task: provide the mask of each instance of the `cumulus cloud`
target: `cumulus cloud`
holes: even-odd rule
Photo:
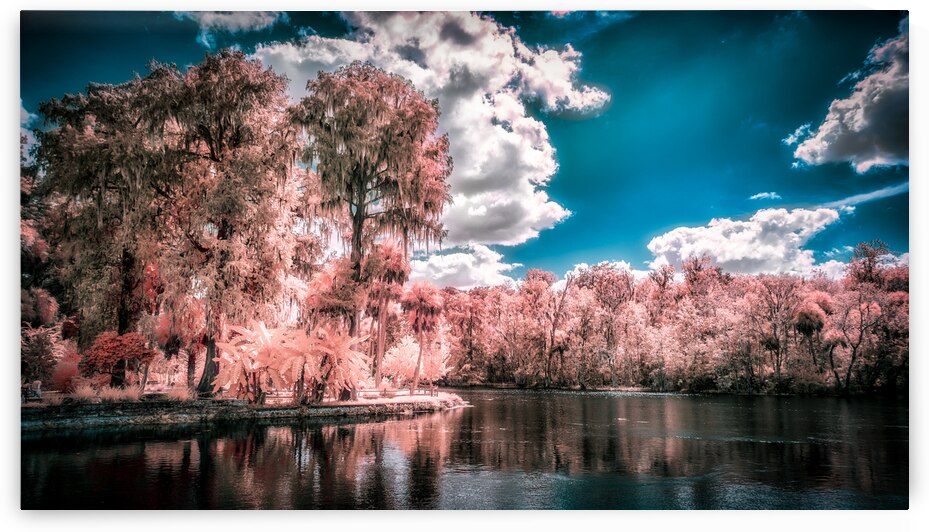
[[[829,260],[821,264],[813,267],[810,273],[814,275],[820,274],[830,279],[837,280],[843,278],[847,267],[847,263],[835,260]]]
[[[899,35],[872,48],[866,62],[866,71],[870,72],[855,84],[852,94],[846,98],[833,101],[823,122],[809,137],[797,146],[793,156],[807,164],[816,165],[832,162],[849,162],[859,174],[879,166],[908,165],[909,129],[909,93],[908,58],[909,40],[908,17],[901,22]]]
[[[762,192],[757,194],[756,194],[749,197],[750,200],[754,200],[767,199],[774,200],[781,199],[781,197],[778,193],[774,192]]]
[[[187,19],[196,22],[201,29],[197,39],[205,47],[211,49],[216,45],[215,37],[216,33],[236,33],[261,30],[272,26],[279,21],[287,21],[287,13],[268,11],[238,11],[234,12],[214,11],[199,11],[195,12],[175,12],[175,17],[179,20]]]
[[[354,31],[345,38],[327,38],[313,35],[295,43],[275,43],[257,46],[254,56],[290,78],[292,97],[305,96],[305,84],[321,71],[332,71],[354,60],[366,61],[407,78],[430,98],[438,98],[441,107],[440,132],[448,132],[454,168],[450,181],[453,204],[447,207],[443,221],[448,231],[447,246],[517,245],[530,239],[568,217],[571,213],[548,196],[544,189],[558,167],[546,127],[527,111],[526,102],[536,101],[548,112],[592,112],[609,103],[610,95],[599,89],[577,83],[581,54],[569,45],[561,49],[528,46],[521,41],[513,28],[503,27],[491,18],[468,13],[432,13],[350,13],[345,16]]]
[[[710,256],[717,265],[730,272],[750,274],[765,273],[788,273],[807,274],[813,269],[815,261],[812,251],[802,248],[812,237],[840,218],[836,210],[826,208],[806,209],[783,209],[761,209],[747,220],[735,220],[728,218],[712,219],[707,226],[695,227],[680,227],[652,239],[647,246],[655,258],[650,264],[653,269],[665,264],[671,264],[678,267],[684,259],[706,255]]]
[[[502,255],[483,245],[475,245],[467,247],[466,251],[442,254],[434,254],[423,260],[411,260],[411,280],[427,280],[441,287],[450,286],[465,290],[479,286],[491,286],[515,282],[513,278],[505,274],[521,265],[501,262]]]

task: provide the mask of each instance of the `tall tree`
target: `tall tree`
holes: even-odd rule
[[[302,99],[294,113],[295,121],[304,126],[311,139],[303,159],[315,167],[320,179],[323,211],[339,224],[337,228],[344,241],[349,244],[353,280],[360,286],[364,285],[362,261],[379,236],[388,235],[402,239],[405,248],[411,243],[429,244],[440,241],[445,232],[439,218],[449,197],[446,180],[452,169],[447,136],[437,136],[439,112],[437,100],[427,100],[409,81],[366,63],[355,62],[332,73],[322,73],[307,85],[310,95]],[[350,334],[357,334],[360,308],[356,308],[350,319]]]
[[[297,214],[294,210],[310,174],[295,166],[298,149],[297,136],[287,113],[286,79],[239,51],[225,50],[206,56],[201,64],[190,67],[162,97],[173,104],[163,118],[175,134],[168,137],[177,156],[177,166],[185,178],[178,189],[169,194],[170,242],[162,255],[162,275],[166,280],[168,297],[184,298],[190,293],[204,300],[206,361],[198,389],[202,394],[212,393],[216,370],[216,341],[222,337],[226,321],[243,323],[251,319],[280,320],[280,304],[287,302],[288,277],[293,260],[296,235]]]
[[[163,101],[151,97],[162,93],[175,77],[173,67],[153,64],[149,75],[118,85],[90,84],[84,93],[51,100],[42,104],[40,109],[51,129],[39,134],[41,148],[37,156],[45,175],[38,185],[53,205],[48,216],[60,281],[70,289],[66,303],[69,309],[76,312],[81,323],[80,340],[85,346],[104,329],[123,334],[134,328],[141,312],[138,294],[143,268],[155,252],[161,226],[159,192],[169,188],[180,177],[170,150],[165,149],[164,137],[153,119],[163,111]],[[122,385],[122,367],[113,373],[113,385]]]

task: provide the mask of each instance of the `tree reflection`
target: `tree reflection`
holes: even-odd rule
[[[91,433],[72,438],[24,438],[22,466],[23,506],[27,508],[376,508],[507,507],[626,508],[832,507],[906,506],[908,473],[907,409],[894,402],[824,398],[629,396],[602,394],[475,392],[469,398],[475,407],[409,418],[363,423],[299,423],[288,425],[258,424]]]

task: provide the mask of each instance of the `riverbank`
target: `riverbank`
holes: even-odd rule
[[[395,397],[366,400],[335,402],[310,406],[289,406],[285,405],[263,406],[251,405],[239,400],[147,401],[89,404],[23,405],[21,412],[21,431],[26,432],[50,430],[95,428],[110,426],[134,426],[188,424],[235,421],[306,419],[333,419],[356,418],[363,419],[443,411],[469,405],[460,396],[451,393],[440,392],[438,396]]]
[[[822,387],[799,390],[778,391],[773,389],[761,389],[753,391],[708,389],[696,390],[662,390],[639,386],[590,386],[583,388],[576,386],[521,386],[511,383],[444,383],[443,386],[453,390],[496,390],[507,391],[552,392],[607,393],[700,396],[779,397],[894,397],[908,398],[909,390],[905,388],[873,391],[858,389],[853,389],[847,392],[829,387]]]

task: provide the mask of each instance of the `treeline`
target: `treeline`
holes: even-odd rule
[[[69,391],[81,386],[144,387],[147,381],[262,402],[270,390],[291,389],[297,402],[318,402],[327,397],[348,397],[360,388],[418,386],[420,382],[489,383],[558,387],[642,386],[657,390],[715,390],[739,392],[896,390],[907,387],[908,325],[908,268],[886,263],[887,249],[881,244],[859,245],[844,281],[783,276],[729,276],[701,257],[686,262],[679,273],[666,266],[641,279],[605,264],[588,268],[556,285],[554,274],[532,270],[517,284],[462,291],[409,281],[409,250],[443,239],[441,215],[449,199],[449,140],[437,134],[439,103],[425,98],[409,81],[359,62],[309,81],[307,95],[294,104],[286,93],[286,79],[236,51],[224,50],[183,71],[173,65],[152,63],[149,74],[118,85],[89,84],[85,92],[47,101],[39,107],[46,124],[35,150],[21,159],[21,238],[22,380]],[[330,236],[345,244],[344,256],[327,253]]]
[[[447,380],[453,383],[512,383],[518,386],[579,388],[638,387],[661,391],[764,393],[856,392],[901,391],[908,387],[909,266],[895,262],[883,243],[859,243],[843,279],[803,278],[792,275],[730,275],[713,266],[707,257],[686,260],[679,274],[668,265],[638,280],[628,271],[606,263],[583,269],[557,290],[553,274],[532,269],[517,287],[480,288],[467,291],[445,289],[445,316],[455,337],[453,357],[456,362]]]

